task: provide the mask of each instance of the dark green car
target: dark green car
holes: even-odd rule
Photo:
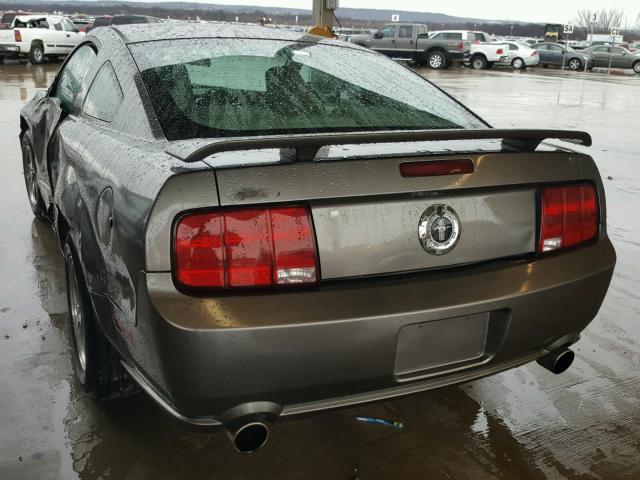
[[[595,46],[585,49],[584,52],[589,54],[594,60],[594,67],[633,69],[636,73],[640,73],[640,52],[632,52],[625,48],[618,46],[608,46],[603,45],[599,46]]]

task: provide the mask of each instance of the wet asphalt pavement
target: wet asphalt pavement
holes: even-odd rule
[[[193,433],[167,416],[144,394],[100,405],[87,397],[74,381],[69,354],[63,262],[50,227],[32,218],[25,192],[18,138],[18,110],[36,91],[49,85],[58,66],[0,65],[0,232],[0,479],[234,479],[238,478],[351,479],[427,478],[440,479],[640,478],[640,157],[640,77],[618,78],[579,74],[560,76],[558,72],[507,72],[456,70],[439,72],[419,70],[497,127],[583,128],[593,134],[594,146],[586,150],[596,158],[607,192],[610,233],[619,257],[611,288],[599,314],[576,347],[576,361],[567,373],[557,377],[534,364],[458,387],[450,387],[405,398],[274,424],[270,443],[253,456],[235,455],[223,431],[207,434]],[[406,425],[402,431],[352,421],[356,413],[401,421]],[[581,298],[568,298],[566,302],[580,302]]]

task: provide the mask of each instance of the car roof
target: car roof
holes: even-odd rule
[[[178,22],[174,23],[136,24],[110,26],[117,31],[126,43],[134,43],[152,41],[194,38],[230,38],[253,39],[264,39],[293,41],[302,40],[332,44],[358,49],[364,48],[355,45],[340,41],[290,30],[247,25],[240,25],[228,23],[189,23]]]
[[[36,19],[47,19],[45,18],[57,19],[68,18],[60,15],[38,14],[30,14],[28,15],[16,15],[15,19],[22,22],[27,22]]]

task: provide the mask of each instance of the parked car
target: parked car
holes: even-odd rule
[[[77,30],[82,33],[86,33],[87,29],[93,25],[93,19],[83,15],[84,16],[73,16],[69,18],[73,23]]]
[[[156,17],[149,16],[145,15],[116,15],[111,18],[110,25],[119,25],[134,24],[157,23],[162,23],[162,20]]]
[[[593,60],[588,53],[579,52],[559,44],[548,42],[543,42],[532,46],[538,53],[539,59],[539,64],[545,66],[561,66],[563,65],[571,70],[583,70],[586,64],[588,69],[593,68]]]
[[[106,16],[100,16],[95,18],[92,24],[86,28],[86,33],[90,32],[92,29],[103,26],[108,26],[111,24],[112,16],[104,15]]]
[[[608,46],[595,46],[584,50],[584,52],[589,54],[594,60],[594,66],[599,67],[604,67],[608,68],[609,66],[613,68],[632,69],[637,73],[640,73],[640,52],[631,52],[624,48],[617,46],[612,47]]]
[[[53,15],[29,15],[27,16],[16,16],[13,21],[13,29],[0,30],[0,58],[6,58],[27,57],[31,64],[44,63],[47,58],[54,60],[61,56],[66,56],[84,37],[67,17]]]
[[[73,363],[80,385],[102,398],[128,391],[123,369],[165,410],[181,420],[201,427],[226,426],[238,451],[253,452],[267,440],[270,420],[396,397],[478,378],[534,361],[557,374],[569,368],[574,355],[569,348],[598,312],[615,268],[615,252],[607,234],[605,191],[596,165],[590,155],[540,143],[547,139],[563,139],[589,146],[592,138],[585,132],[494,128],[427,80],[376,52],[337,40],[264,27],[215,24],[164,24],[94,29],[64,63],[47,92],[39,92],[21,111],[19,123],[27,196],[35,216],[51,222],[65,258]]]
[[[529,44],[512,41],[507,41],[509,63],[514,69],[519,70],[532,66],[538,65],[539,61],[538,51],[532,48]]]
[[[468,63],[476,70],[491,68],[495,64],[508,64],[507,45],[494,42],[489,35],[484,32],[476,32],[461,30],[448,30],[446,31],[435,31],[430,33],[430,38],[435,39],[449,37],[465,41],[470,43]]]
[[[350,37],[354,35],[370,35],[371,33],[369,29],[359,28],[338,28],[335,33],[337,34],[339,40],[348,42]]]
[[[430,36],[426,24],[393,23],[385,26],[372,35],[354,35],[349,38],[350,43],[366,47],[384,54],[393,58],[400,58],[427,65],[433,69],[440,69],[448,67],[453,62],[463,62],[469,59],[470,42],[462,38],[462,34],[442,32]]]

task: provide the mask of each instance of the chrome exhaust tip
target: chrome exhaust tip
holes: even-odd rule
[[[254,453],[266,444],[269,438],[269,428],[265,423],[257,421],[253,421],[239,425],[236,429],[228,429],[235,450],[239,453],[247,454]]]
[[[555,350],[537,359],[537,363],[551,372],[555,374],[559,374],[565,372],[573,363],[575,356],[574,352],[567,348]]]

